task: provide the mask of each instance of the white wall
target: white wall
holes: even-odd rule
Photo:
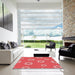
[[[18,32],[17,19],[17,10],[15,4],[12,3],[14,2],[11,2],[8,0],[4,2],[4,0],[2,2],[6,5],[9,10],[13,15],[13,31],[10,31],[0,27],[0,41],[13,41],[18,42]]]
[[[15,32],[12,32],[3,28],[0,27],[0,41],[16,41],[17,43],[16,37],[17,39]]]

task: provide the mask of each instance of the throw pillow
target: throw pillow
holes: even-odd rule
[[[8,49],[8,47],[6,43],[2,42],[0,42],[0,49]]]
[[[17,43],[15,42],[10,42],[12,48],[16,48],[17,47]]]
[[[11,45],[8,43],[7,42],[8,49],[11,49]]]

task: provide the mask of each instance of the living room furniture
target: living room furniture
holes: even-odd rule
[[[75,44],[71,44],[71,45],[67,47],[69,48],[63,47],[62,46],[59,50],[59,60],[61,55],[62,56],[63,56],[75,58]]]
[[[8,49],[0,49],[0,64],[11,64],[16,58],[22,54],[24,50],[23,46],[17,46],[19,47]]]
[[[34,53],[34,57],[49,57],[49,52],[45,51],[44,51],[38,50],[40,51],[35,51]]]
[[[45,51],[47,47],[48,48],[52,50],[52,49],[56,49],[55,46],[56,48],[56,43],[51,41],[48,43],[50,44],[45,46]]]
[[[46,53],[42,54],[44,53],[37,53],[33,55],[35,56],[33,57],[49,57],[49,54],[44,54]]]

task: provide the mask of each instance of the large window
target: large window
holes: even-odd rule
[[[62,35],[62,28],[63,30],[62,25],[62,10],[19,10],[20,16],[21,31],[22,36],[22,40],[33,40],[35,37],[35,40],[39,40],[37,39],[42,40],[50,39],[52,37],[61,37]]]

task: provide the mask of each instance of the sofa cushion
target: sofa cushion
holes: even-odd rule
[[[19,55],[20,49],[18,48],[14,48],[13,53],[13,59],[14,59]]]

